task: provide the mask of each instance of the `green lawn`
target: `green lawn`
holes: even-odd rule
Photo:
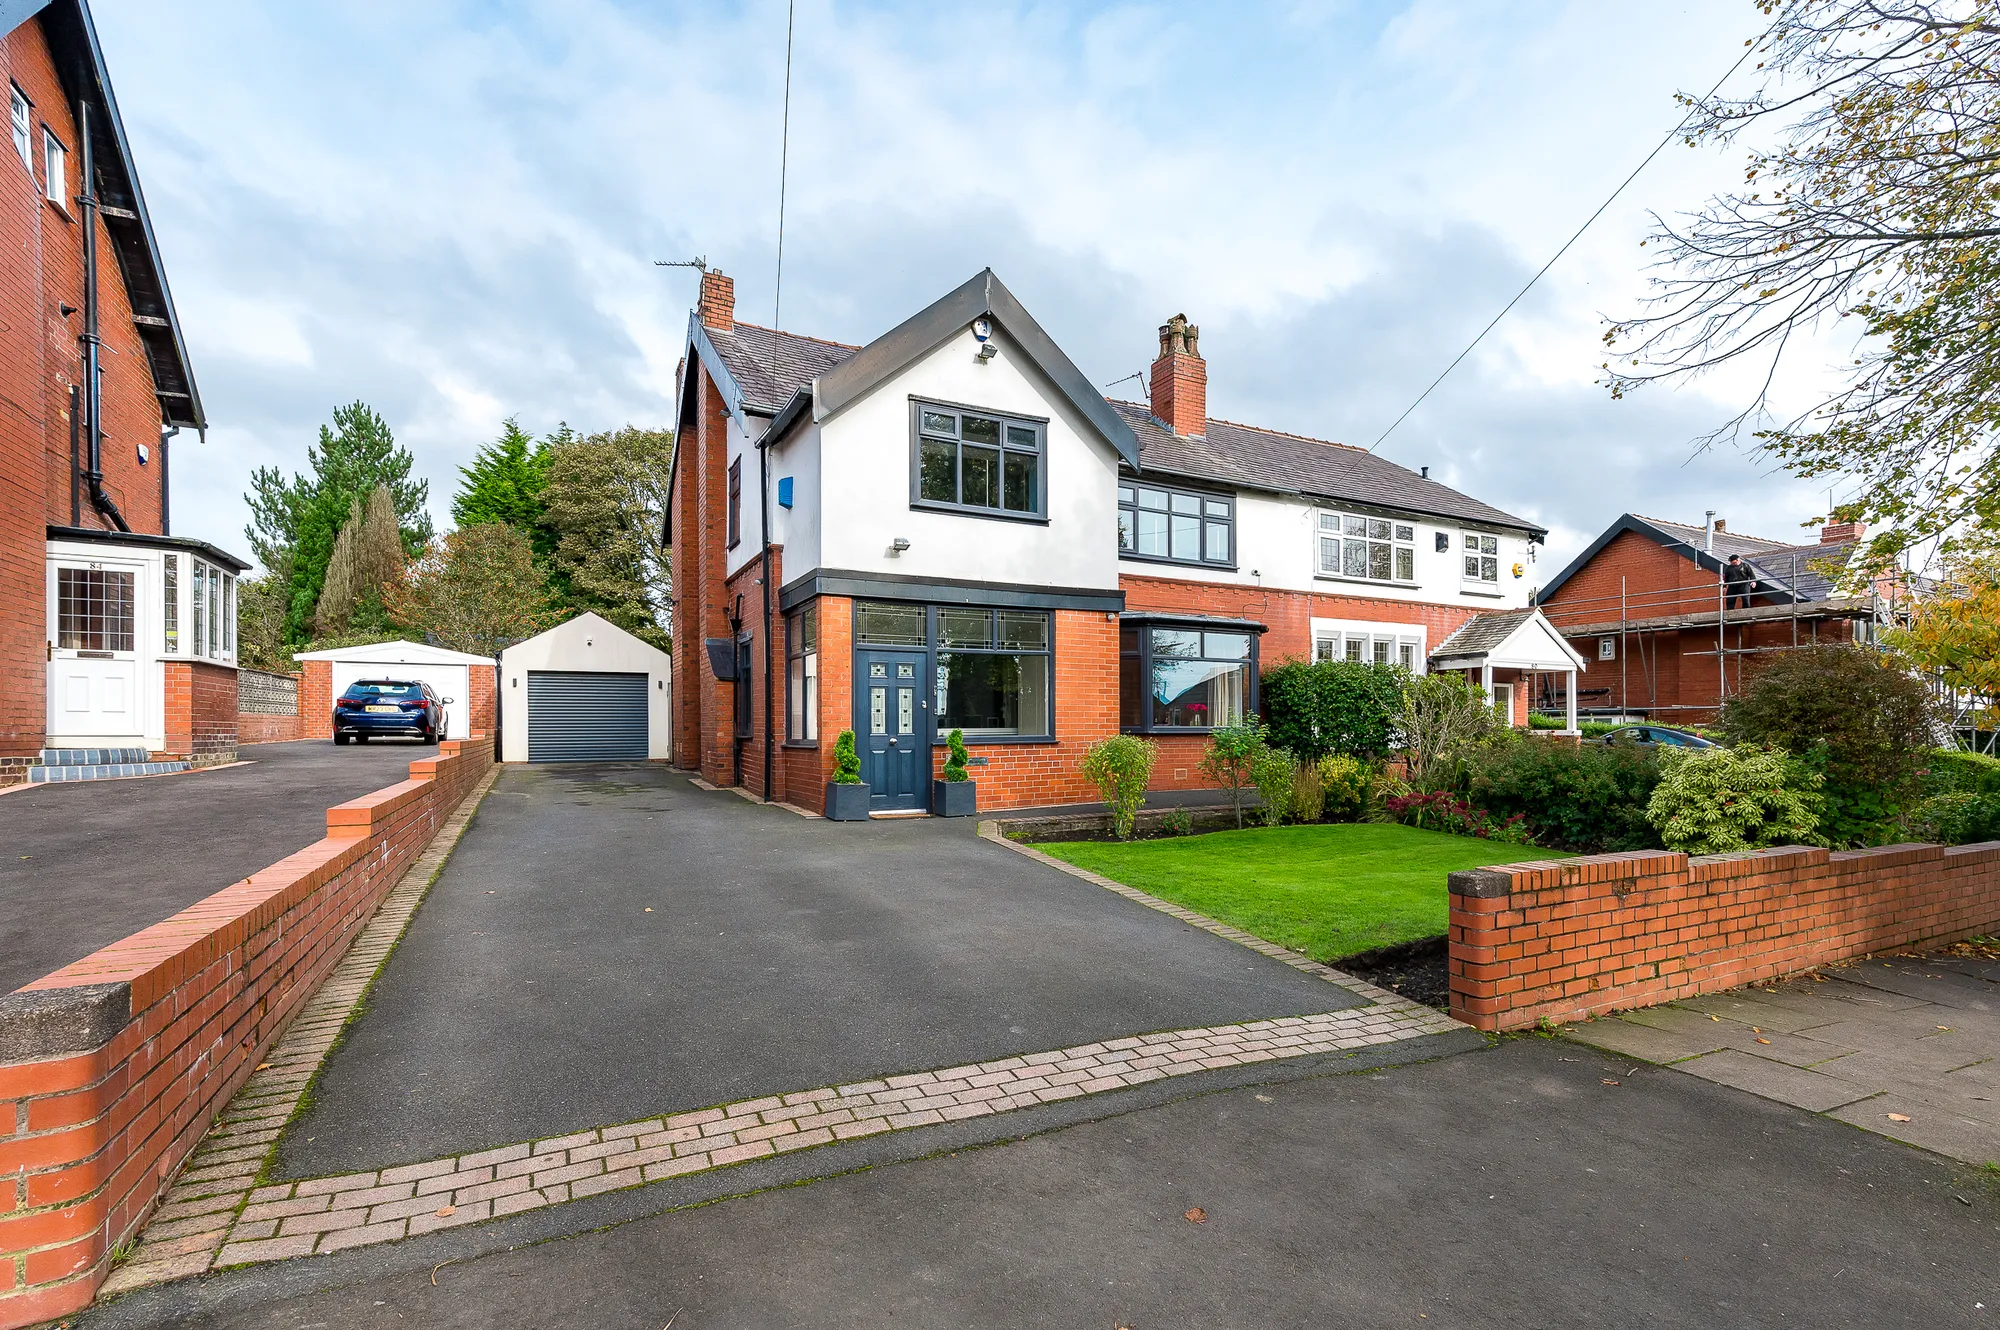
[[[1446,875],[1453,870],[1569,856],[1544,848],[1500,844],[1391,824],[1333,824],[1219,832],[1192,837],[1125,843],[1059,842],[1038,844],[1037,849],[1324,961],[1392,944],[1444,934],[1447,923]]]

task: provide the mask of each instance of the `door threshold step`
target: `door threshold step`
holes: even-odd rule
[[[892,819],[928,817],[932,815],[927,810],[919,809],[874,811],[869,814],[871,819]]]
[[[150,762],[152,758],[150,750],[144,746],[44,748],[40,750],[39,763],[50,767],[135,764]]]
[[[129,778],[179,773],[191,769],[192,763],[185,761],[133,762],[92,764],[36,765],[28,767],[29,783],[72,783],[80,781]]]

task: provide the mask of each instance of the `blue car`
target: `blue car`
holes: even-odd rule
[[[418,681],[380,679],[357,681],[349,685],[335,703],[333,714],[333,743],[345,745],[352,739],[364,742],[373,737],[407,737],[431,744],[446,736],[444,706],[452,700],[440,698],[428,684]]]
[[[1702,749],[1719,747],[1715,742],[1688,731],[1664,726],[1634,724],[1613,729],[1596,738],[1595,742],[1605,743],[1630,742],[1645,746]]]

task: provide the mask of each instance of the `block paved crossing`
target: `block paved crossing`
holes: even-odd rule
[[[254,1186],[300,1096],[407,922],[483,790],[474,793],[425,857],[399,885],[326,987],[239,1096],[176,1184],[130,1260],[116,1271],[103,1291],[113,1294],[214,1269],[319,1254],[395,1240],[860,1137],[994,1115],[1212,1070],[1360,1049],[1461,1030],[1451,1018],[1201,915],[1006,842],[989,823],[982,835],[1216,935],[1229,938],[1329,982],[1367,1004],[1333,1011],[1123,1037],[1005,1058],[767,1096],[381,1169]]]

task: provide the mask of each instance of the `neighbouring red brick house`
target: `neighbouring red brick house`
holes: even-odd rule
[[[0,784],[152,759],[221,760],[235,749],[235,578],[248,564],[214,546],[169,535],[171,436],[206,424],[158,250],[87,4],[82,0],[20,0],[0,6],[0,80],[7,98],[7,139],[0,147]]]
[[[705,271],[682,366],[669,520],[675,570],[672,693],[675,761],[714,782],[818,808],[840,730],[855,729],[875,811],[925,810],[948,730],[963,729],[985,810],[1096,800],[1078,768],[1089,745],[1123,729],[1159,742],[1156,787],[1189,787],[1210,729],[1257,710],[1260,667],[1286,659],[1344,657],[1424,670],[1447,639],[1481,614],[1528,610],[1526,571],[1544,530],[1364,450],[1209,418],[1198,330],[1179,315],[1162,325],[1146,404],[1107,401],[989,269],[862,347],[737,322],[730,278]],[[1546,633],[1540,656],[1514,665],[1457,649],[1435,667],[1474,670],[1523,724],[1533,670],[1575,668],[1561,641]],[[1535,639],[1511,619],[1494,641]]]
[[[1853,567],[1866,532],[1859,522],[1824,526],[1818,542],[1797,544],[1731,532],[1722,518],[1707,526],[1679,523],[1625,513],[1536,595],[1545,616],[1593,666],[1578,703],[1584,711],[1692,722],[1708,719],[1769,654],[1804,644],[1871,642],[1888,619],[1901,587],[1896,576],[1868,576]],[[1730,605],[1723,572],[1733,554],[1750,570],[1742,603]],[[1562,707],[1560,694],[1536,698],[1537,706]]]

